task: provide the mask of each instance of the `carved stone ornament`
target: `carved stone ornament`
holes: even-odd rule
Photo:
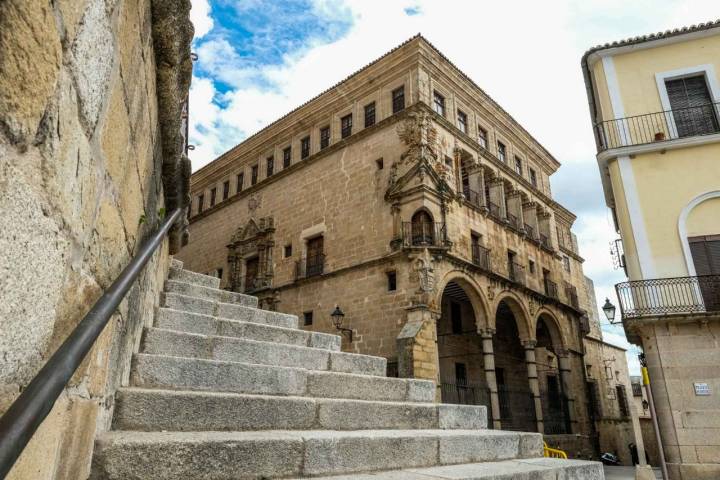
[[[274,274],[272,252],[274,245],[274,221],[272,217],[267,217],[257,220],[251,217],[244,226],[239,227],[232,236],[228,245],[228,262],[230,277],[230,290],[237,292],[249,292],[272,286],[272,281]],[[257,267],[253,278],[247,275],[247,259],[257,258]],[[247,285],[248,278],[252,278],[252,285]]]
[[[408,149],[405,154],[401,159],[399,163],[412,162],[424,158],[434,164],[438,160],[437,131],[433,124],[431,117],[427,112],[422,111],[420,112],[411,112],[403,123],[397,127],[397,132],[400,139],[407,145]]]
[[[252,194],[248,200],[248,211],[253,218],[257,209],[260,208],[262,199],[261,195],[257,194]]]

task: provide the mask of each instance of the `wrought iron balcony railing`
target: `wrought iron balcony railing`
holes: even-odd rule
[[[551,298],[559,299],[558,295],[558,291],[557,284],[553,281],[545,277],[544,281],[545,295]]]
[[[550,241],[548,236],[542,233],[539,234],[539,239],[542,246],[546,248],[551,249]]]
[[[476,265],[482,268],[487,271],[490,271],[490,250],[482,245],[476,244],[471,244],[472,254],[472,262]]]
[[[720,103],[712,103],[704,105],[671,110],[600,122],[595,125],[599,143],[599,151],[627,146],[643,145],[658,142],[663,142],[676,139],[720,133],[720,124],[717,120],[720,116]]]
[[[508,266],[509,268],[509,276],[511,280],[515,282],[520,284],[525,285],[525,268],[524,266],[514,262],[509,262]]]
[[[507,216],[508,221],[512,229],[519,230],[521,226],[518,217],[512,214],[508,213]]]
[[[706,276],[667,278],[625,282],[616,285],[616,290],[620,305],[621,313],[623,318],[635,318],[639,317],[712,312],[720,312],[720,275],[708,275]]]
[[[536,238],[536,233],[532,226],[526,223],[525,222],[524,227],[525,231],[528,238],[535,240]]]
[[[488,207],[490,216],[491,216],[497,219],[501,219],[501,207],[491,201],[488,201]]]
[[[578,298],[577,289],[575,286],[571,285],[566,282],[565,287],[565,295],[569,304],[575,308],[579,310],[579,302]]]
[[[402,245],[406,247],[414,246],[419,247],[447,247],[449,243],[447,238],[445,226],[441,223],[420,222],[416,223],[412,222],[403,222],[401,234]]]
[[[468,187],[464,187],[463,192],[468,202],[476,207],[483,207],[484,205],[483,199],[483,195],[479,192],[473,190]]]
[[[324,271],[324,264],[325,258],[324,254],[316,254],[318,255],[313,255],[296,262],[296,279],[308,278],[315,276],[322,275]]]

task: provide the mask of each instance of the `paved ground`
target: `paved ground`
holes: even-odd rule
[[[635,467],[617,466],[604,466],[605,476],[605,480],[635,480]],[[655,475],[657,479],[662,479],[660,469],[654,469]]]

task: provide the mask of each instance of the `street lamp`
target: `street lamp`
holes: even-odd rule
[[[615,323],[614,322],[615,315],[616,311],[616,307],[610,302],[608,298],[607,297],[605,303],[602,308],[604,312],[606,317],[611,324]]]
[[[337,330],[339,330],[344,334],[348,334],[349,341],[351,344],[353,340],[353,333],[352,329],[344,328],[342,327],[342,323],[345,315],[337,304],[335,308],[331,315],[332,321]]]

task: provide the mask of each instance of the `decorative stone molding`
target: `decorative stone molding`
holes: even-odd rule
[[[230,290],[237,292],[247,292],[265,288],[272,286],[273,270],[272,252],[274,245],[274,234],[275,230],[273,217],[266,217],[256,221],[253,217],[242,227],[238,228],[227,246],[230,284]],[[257,254],[258,260],[258,271],[253,285],[244,285],[244,279],[246,259]]]

